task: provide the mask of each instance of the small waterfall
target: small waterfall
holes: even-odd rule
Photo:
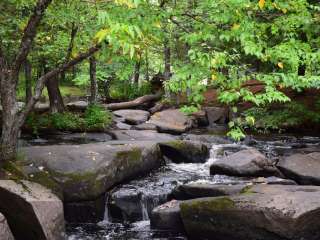
[[[141,196],[140,202],[141,206],[142,220],[145,221],[149,220],[148,207],[148,200],[146,196],[142,193]]]
[[[109,194],[106,194],[105,207],[104,213],[104,217],[103,222],[110,223],[108,222],[112,222],[112,219],[109,212],[109,203],[108,205],[109,201]]]

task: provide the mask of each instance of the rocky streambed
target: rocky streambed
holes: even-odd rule
[[[78,136],[63,135],[64,142],[58,137],[26,141],[30,146],[24,148],[27,160],[20,164],[20,170],[32,180],[47,184],[63,200],[69,240],[128,239],[220,239],[226,240],[241,239],[319,239],[318,213],[320,209],[320,187],[308,185],[318,185],[319,151],[320,138],[314,137],[301,137],[277,135],[246,138],[244,142],[236,144],[222,136],[197,134],[173,135],[147,130],[124,130],[115,132],[109,139],[105,135],[91,134],[86,144],[78,144]],[[50,145],[58,141],[61,145]]]

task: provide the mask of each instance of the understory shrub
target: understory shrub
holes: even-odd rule
[[[37,135],[41,129],[54,129],[64,131],[96,131],[104,129],[108,127],[112,122],[112,114],[101,106],[97,105],[90,105],[84,113],[79,113],[69,112],[49,114],[48,113],[39,115],[40,114],[33,113],[29,115],[26,121],[25,127],[32,130],[33,134]]]

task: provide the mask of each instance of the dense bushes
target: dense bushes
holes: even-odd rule
[[[41,114],[41,115],[33,113],[29,115],[26,122],[25,127],[32,130],[33,134],[36,134],[43,129],[51,129],[65,131],[99,131],[103,130],[109,126],[112,122],[112,114],[99,105],[90,105],[84,113],[77,113],[69,112],[49,114]]]

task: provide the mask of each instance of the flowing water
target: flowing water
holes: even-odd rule
[[[112,192],[108,193],[103,221],[97,224],[80,224],[76,225],[68,224],[67,228],[68,236],[68,240],[99,240],[112,239],[116,240],[135,239],[153,240],[151,239],[173,240],[188,239],[181,234],[153,229],[150,228],[150,214],[153,208],[166,202],[172,198],[171,194],[174,188],[179,185],[192,182],[204,182],[233,184],[241,182],[249,182],[249,179],[228,177],[219,175],[214,176],[210,176],[209,168],[212,163],[221,157],[246,148],[253,147],[257,148],[264,153],[270,158],[276,159],[280,156],[292,154],[302,148],[311,147],[319,147],[320,139],[316,137],[299,137],[278,135],[270,137],[254,137],[241,144],[218,144],[212,143],[209,159],[204,163],[182,163],[178,164],[169,162],[164,166],[159,169],[140,179],[131,181],[115,188]]]

